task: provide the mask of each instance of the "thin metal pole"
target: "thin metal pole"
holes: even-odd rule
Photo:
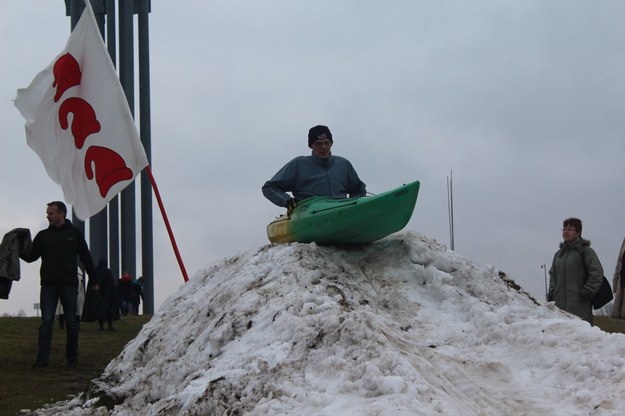
[[[101,259],[108,260],[108,235],[107,230],[108,226],[107,221],[107,209],[105,206],[101,211],[89,218],[89,245],[92,256],[96,263]],[[104,34],[105,12],[104,8],[94,9],[94,12],[100,33],[104,40]]]
[[[139,83],[140,136],[150,166],[152,162],[151,153],[151,122],[150,89],[149,40],[149,21],[148,16],[150,4],[150,0],[142,0],[138,12]],[[145,169],[141,174],[140,188],[141,202],[141,225],[142,259],[142,275],[145,279],[143,305],[143,314],[154,314],[154,283],[153,238],[152,199],[152,191],[148,174]]]
[[[133,1],[121,1],[119,8],[119,66],[120,80],[128,102],[131,113],[134,115],[134,73],[133,10]],[[126,187],[121,193],[121,257],[122,271],[128,271],[132,276],[136,278],[136,237],[135,180],[133,183]]]
[[[66,6],[66,15],[70,17],[70,28],[72,32],[80,17],[85,6],[84,4],[84,0],[65,0]]]
[[[66,6],[66,15],[70,15],[70,32],[73,31],[81,15],[84,8],[84,4],[83,0],[65,0]],[[77,217],[76,216],[72,208],[72,224],[78,228],[84,237],[85,226],[84,222]]]
[[[545,298],[547,302],[548,300],[548,288],[547,273],[546,264],[541,265],[541,267],[544,271],[544,275],[545,291]]]
[[[454,224],[453,197],[453,171],[450,171],[450,177],[447,178],[448,207],[449,224],[450,240],[450,247],[452,251],[455,249],[455,245]]]
[[[109,222],[108,226],[109,230],[109,267],[112,272],[115,279],[117,279],[121,276],[120,263],[120,248],[119,207],[120,201],[117,195],[110,200],[108,206]],[[117,66],[116,31],[116,22],[115,18],[116,14],[115,0],[106,0],[106,15],[107,49],[111,60],[114,66]]]

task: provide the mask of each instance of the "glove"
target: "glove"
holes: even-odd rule
[[[292,198],[291,198],[286,202],[287,216],[289,216],[290,218],[291,214],[297,205],[298,201],[296,199]]]

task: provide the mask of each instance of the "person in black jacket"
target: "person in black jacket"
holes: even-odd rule
[[[133,315],[138,316],[139,314],[139,308],[140,304],[143,299],[143,292],[144,280],[143,276],[141,276],[132,282],[132,311]]]
[[[132,277],[129,272],[125,271],[122,274],[122,275],[117,284],[119,300],[120,304],[121,316],[127,317],[132,308],[132,299],[133,295],[132,282]]]
[[[119,319],[119,305],[117,293],[116,282],[111,270],[108,268],[106,260],[100,259],[96,268],[95,277],[89,280],[83,313],[82,317],[82,321],[89,322],[98,321],[100,331],[104,331],[104,321],[108,322],[108,331],[115,331],[113,327],[113,321]]]
[[[41,258],[40,278],[41,283],[40,298],[40,307],[42,315],[42,320],[39,330],[37,359],[32,368],[39,368],[48,366],[55,313],[59,299],[64,309],[67,329],[66,346],[66,359],[69,366],[78,364],[78,337],[79,331],[77,315],[78,268],[77,257],[81,260],[89,277],[95,275],[93,261],[86,242],[80,230],[74,226],[66,217],[67,213],[66,205],[59,201],[54,201],[47,204],[46,212],[50,227],[39,232],[33,240],[31,252],[21,258],[30,263]]]

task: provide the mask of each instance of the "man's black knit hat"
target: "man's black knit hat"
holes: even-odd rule
[[[318,125],[313,127],[309,130],[308,137],[308,145],[310,148],[315,141],[320,140],[329,139],[333,144],[332,135],[328,127],[322,125]]]

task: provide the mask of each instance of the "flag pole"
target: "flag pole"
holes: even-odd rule
[[[148,176],[156,197],[164,222],[166,226],[169,237],[177,260],[183,276],[184,281],[187,282],[189,279],[184,265],[181,257],[166,213],[155,180],[151,171],[150,165],[148,164],[145,169]]]
[[[449,225],[450,235],[450,247],[452,251],[455,249],[455,240],[454,225],[453,202],[453,171],[450,171],[450,175],[447,179],[448,206]]]

